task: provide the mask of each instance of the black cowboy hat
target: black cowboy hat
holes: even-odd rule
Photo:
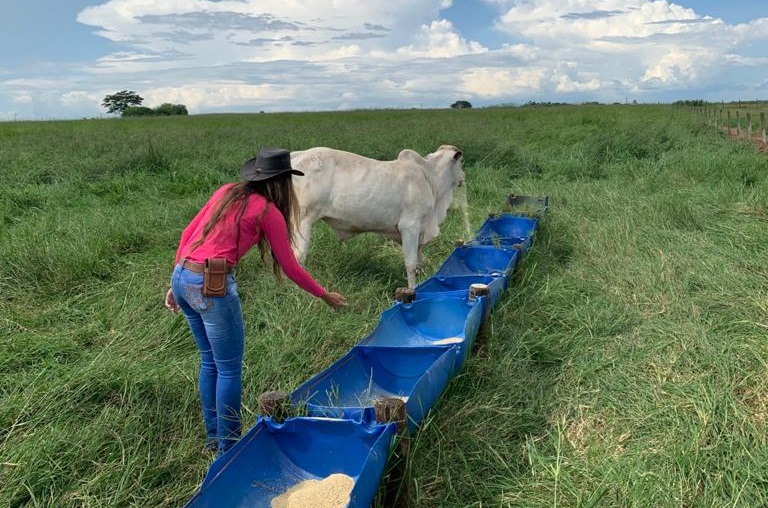
[[[240,175],[243,180],[250,181],[256,181],[265,180],[282,174],[288,172],[295,175],[304,176],[303,172],[293,169],[291,165],[290,152],[281,148],[262,148],[260,152],[257,156],[250,159],[243,165],[240,171]]]

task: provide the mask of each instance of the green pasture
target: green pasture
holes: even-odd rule
[[[182,316],[171,315],[162,304],[181,230],[218,185],[235,179],[240,165],[265,145],[295,149],[329,146],[390,160],[406,147],[425,154],[446,143],[464,150],[469,220],[458,206],[450,210],[439,237],[427,247],[426,279],[451,252],[455,241],[476,230],[489,212],[500,211],[507,193],[550,195],[550,211],[530,251],[492,315],[490,341],[453,379],[413,440],[408,467],[415,508],[568,507],[758,507],[768,503],[768,160],[746,143],[728,140],[700,117],[672,107],[619,105],[463,110],[411,110],[200,116],[0,124],[0,507],[180,507],[193,495],[211,460],[200,452],[204,435],[196,391],[198,354]],[[372,330],[406,276],[398,244],[365,234],[340,245],[324,224],[316,224],[307,268],[323,285],[347,295],[351,306],[338,314],[285,279],[279,284],[253,251],[236,270],[245,318],[244,427],[255,422],[257,396],[268,390],[291,390],[335,361]]]

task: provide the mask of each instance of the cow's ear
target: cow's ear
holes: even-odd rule
[[[456,160],[460,159],[463,155],[463,154],[460,150],[456,150],[456,152],[453,157],[454,160]]]

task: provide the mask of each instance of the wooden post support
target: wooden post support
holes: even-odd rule
[[[260,394],[258,401],[258,411],[259,413],[270,417],[277,422],[281,422],[290,416],[290,412],[291,406],[288,394],[282,391],[271,391]]]
[[[751,112],[747,112],[747,135],[748,139],[752,140],[752,116]]]
[[[396,289],[395,296],[395,300],[406,304],[411,303],[415,300],[416,296],[415,289],[406,287],[400,287]]]
[[[728,110],[726,111],[727,117],[727,134],[730,135],[731,133],[731,117],[730,110]]]
[[[402,399],[395,397],[385,397],[374,401],[374,409],[376,421],[380,423],[396,423],[397,431],[396,444],[391,455],[384,489],[382,506],[396,508],[409,508],[411,501],[411,484],[408,473],[408,459],[410,444],[410,438],[407,426],[407,412],[405,403]]]
[[[766,126],[765,113],[761,111],[760,116],[761,126],[762,142],[765,143],[767,142],[766,137]]]
[[[476,338],[473,344],[472,350],[474,354],[487,344],[488,339],[490,335],[490,326],[488,320],[490,305],[486,302],[483,312],[482,320],[477,332]],[[469,290],[469,300],[474,301],[481,296],[485,296],[487,300],[490,296],[490,289],[487,284],[475,283],[470,285]]]
[[[741,134],[740,119],[740,111],[737,110],[736,113],[736,132],[737,136],[740,136]]]

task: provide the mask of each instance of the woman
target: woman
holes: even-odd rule
[[[246,162],[240,170],[241,183],[225,185],[218,189],[182,233],[176,256],[171,285],[166,295],[165,306],[176,314],[180,309],[185,316],[201,354],[201,370],[199,380],[199,392],[207,436],[205,449],[222,454],[238,440],[241,432],[240,415],[244,342],[244,330],[240,304],[232,269],[253,246],[257,244],[263,260],[267,251],[272,254],[274,274],[279,278],[281,269],[297,285],[334,308],[347,306],[346,298],[339,293],[327,291],[313,279],[295,259],[292,249],[292,226],[297,219],[298,206],[292,185],[291,175],[304,175],[291,167],[290,152],[277,148],[263,148],[257,156]],[[207,267],[214,267],[218,264],[222,266],[218,287],[224,296],[210,296],[216,275],[203,275]]]

